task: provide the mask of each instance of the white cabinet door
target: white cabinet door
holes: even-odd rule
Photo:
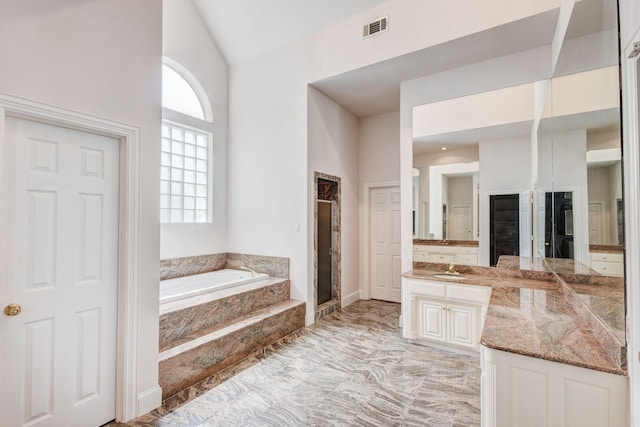
[[[607,373],[482,347],[481,352],[482,375],[481,380],[481,410],[483,427],[622,427],[629,426],[628,414],[629,410],[628,377]]]
[[[477,330],[478,326],[479,311],[478,307],[454,304],[448,304],[446,310],[447,314],[448,338],[449,343],[475,350],[479,349],[478,336]]]
[[[446,342],[447,340],[445,312],[446,305],[445,303],[424,299],[426,300],[419,300],[419,314],[418,319],[419,323],[418,328],[419,338],[427,339],[436,342]]]

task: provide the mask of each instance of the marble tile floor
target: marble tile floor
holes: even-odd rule
[[[127,424],[111,423],[112,427],[238,426],[480,426],[480,358],[412,344],[403,339],[398,324],[401,305],[373,300],[357,302],[307,327],[289,335],[277,343],[218,374],[165,401],[163,407]]]

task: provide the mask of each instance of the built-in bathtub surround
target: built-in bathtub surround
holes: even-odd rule
[[[212,254],[162,260],[160,262],[160,280],[164,280],[187,276],[220,270],[226,268],[238,269],[242,267],[247,267],[258,272],[267,274],[272,277],[289,278],[289,258],[258,255],[254,255],[231,253],[222,253],[220,254]]]
[[[332,299],[322,304],[318,305],[318,213],[317,203],[314,202],[314,298],[315,311],[314,316],[316,321],[341,308],[341,213],[341,179],[342,178],[318,172],[314,172],[314,201],[322,200],[332,202],[333,206],[331,222],[332,234],[332,250],[331,254],[332,268]]]
[[[172,395],[194,384],[215,373],[240,361],[254,352],[275,342],[284,336],[303,327],[305,322],[305,303],[297,301],[287,301],[287,302],[272,306],[246,319],[235,322],[224,328],[207,334],[168,350],[160,354],[159,381],[163,391],[163,399]]]
[[[196,256],[168,259],[160,261],[160,280],[164,280],[193,275],[219,270],[224,268],[227,260],[227,254],[216,254]]]
[[[172,278],[171,283],[179,290],[184,288],[191,292],[193,284],[203,285],[190,296],[176,299],[172,297],[160,304],[159,383],[162,388],[164,399],[233,364],[298,329],[304,327],[306,310],[304,302],[290,299],[289,265],[288,258],[226,253],[162,261],[162,279]],[[233,284],[226,282],[214,284],[219,274],[226,277],[231,273],[236,276],[246,273],[252,281],[241,280]],[[266,276],[254,276],[246,271],[226,271],[226,269],[241,270],[253,270]],[[182,285],[175,280],[189,282]]]
[[[238,269],[242,267],[246,267],[261,273],[265,273],[272,277],[285,278],[289,278],[289,258],[269,256],[232,253],[227,253],[225,268],[229,268]]]
[[[224,328],[237,319],[245,317],[249,313],[256,313],[280,302],[289,300],[290,287],[288,280],[270,278],[265,281],[244,285],[235,289],[226,289],[219,292],[206,294],[160,305],[160,352],[166,351],[171,348],[185,343],[214,330]]]

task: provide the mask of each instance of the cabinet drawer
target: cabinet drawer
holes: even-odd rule
[[[483,304],[487,304],[490,296],[491,291],[489,287],[469,285],[465,285],[467,286],[452,284],[447,284],[447,300],[454,300],[466,302],[473,302]]]
[[[454,254],[458,253],[458,247],[454,246],[430,246],[429,248],[429,252],[431,253],[444,254]]]
[[[623,263],[623,255],[621,254],[615,253],[593,252],[589,254],[592,262],[595,261],[616,262]]]
[[[624,272],[623,264],[620,262],[609,262],[595,261],[591,263],[591,268],[596,271],[604,275],[618,276],[622,276]]]
[[[456,254],[431,253],[430,252],[427,256],[427,261],[429,262],[440,263],[446,263],[455,262],[456,258]]]
[[[474,247],[459,247],[458,249],[458,253],[463,254],[470,254],[477,255],[478,253],[478,248]]]
[[[435,297],[444,298],[446,294],[446,284],[438,282],[434,282],[423,280],[406,279],[406,283],[410,288],[410,293],[414,295],[425,296],[431,296]]]
[[[427,256],[429,255],[425,252],[415,251],[413,253],[413,261],[416,262],[428,262]]]
[[[413,245],[413,248],[414,252],[427,252],[428,248],[427,246],[423,245]]]
[[[477,255],[462,254],[458,254],[456,257],[456,263],[458,264],[473,265],[477,265],[478,261],[477,259],[478,259]]]

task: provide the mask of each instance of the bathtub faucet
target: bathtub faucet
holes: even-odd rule
[[[258,276],[260,274],[254,270],[249,268],[245,266],[241,266],[240,269],[240,270],[244,270],[250,272],[252,275],[252,277]]]

